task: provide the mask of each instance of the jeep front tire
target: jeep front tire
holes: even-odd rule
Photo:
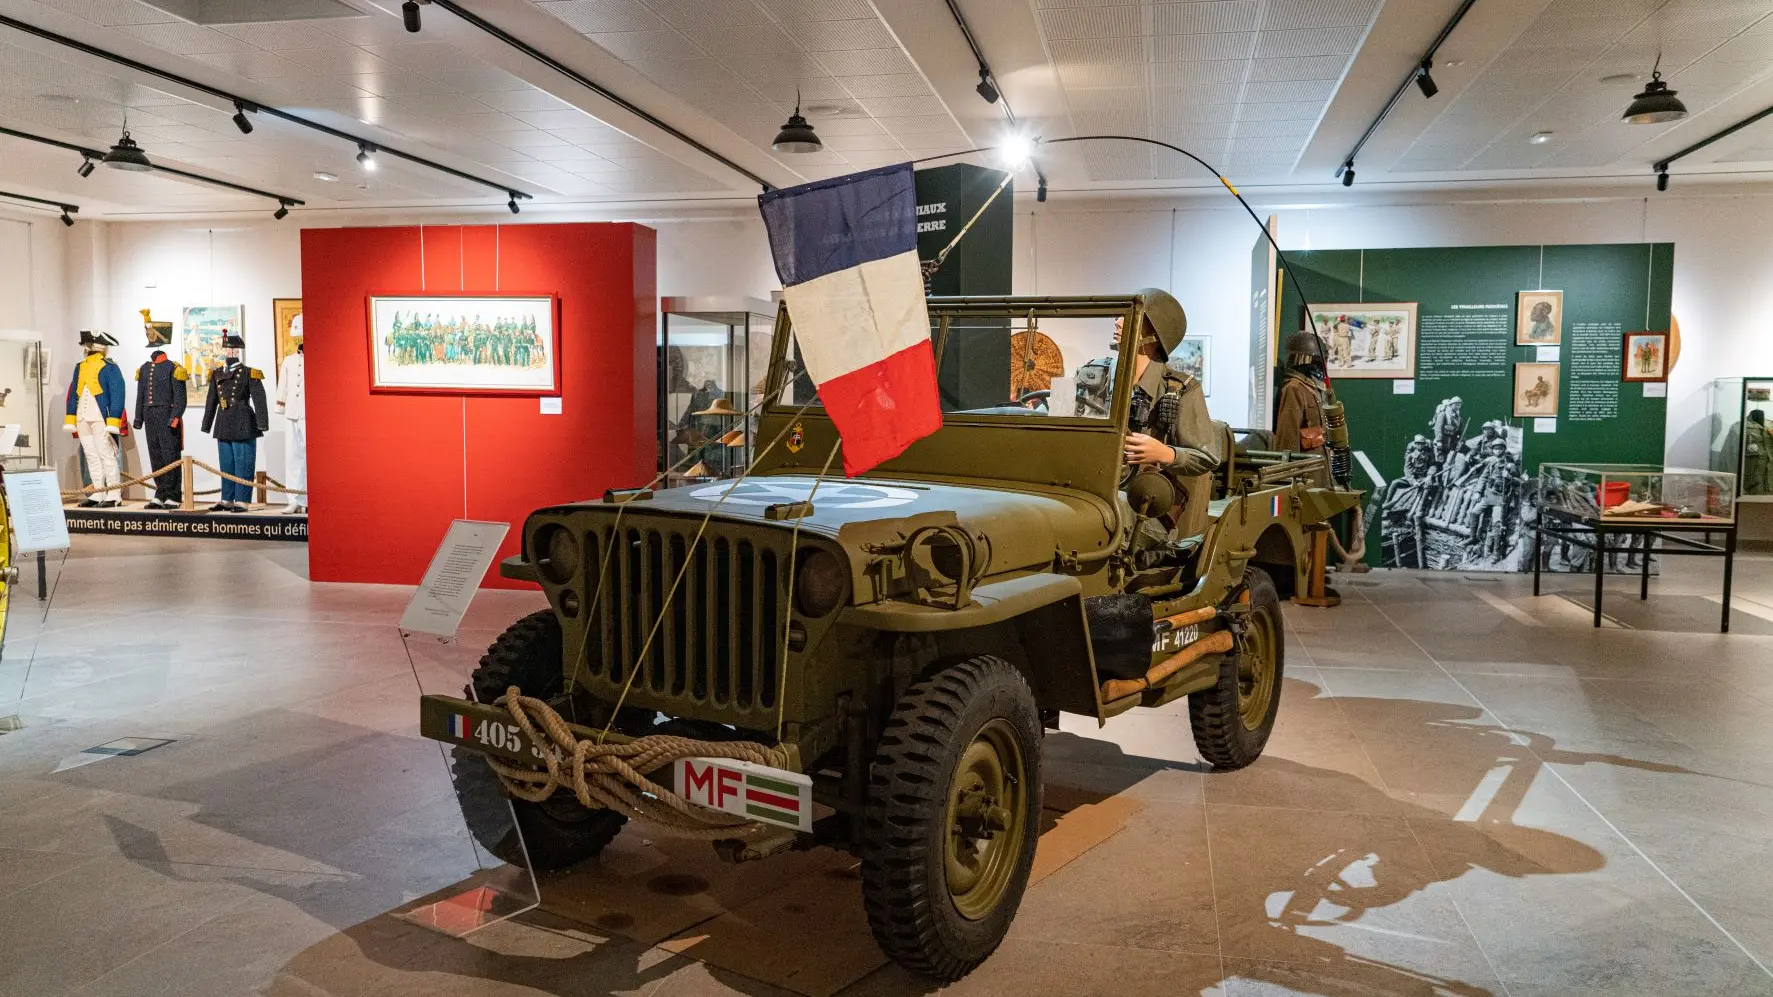
[[[1040,766],[1041,719],[1033,696],[1023,676],[1002,658],[980,656],[937,670],[912,685],[897,702],[871,765],[861,844],[863,897],[870,926],[882,951],[909,971],[943,981],[959,980],[989,956],[1004,938],[1028,883],[1038,831],[1041,789]]]

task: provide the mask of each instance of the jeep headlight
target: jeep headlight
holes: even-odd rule
[[[848,572],[843,562],[835,555],[826,550],[816,549],[802,555],[796,566],[794,599],[796,608],[806,618],[822,618],[843,604],[847,592]]]
[[[570,529],[559,524],[551,524],[538,531],[535,538],[535,553],[540,556],[537,567],[543,577],[556,584],[565,584],[573,578],[577,571],[579,560],[579,546]]]

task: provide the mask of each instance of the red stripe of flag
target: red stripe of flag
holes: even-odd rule
[[[754,788],[747,788],[747,801],[760,803],[798,813],[800,809],[800,804],[799,800]]]
[[[854,476],[900,454],[913,442],[938,430],[943,425],[932,344],[926,339],[885,358],[818,384],[820,399],[842,439],[843,462],[846,476]]]

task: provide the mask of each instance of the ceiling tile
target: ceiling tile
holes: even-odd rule
[[[1160,62],[1182,62],[1236,59],[1241,61],[1250,57],[1256,33],[1223,33],[1184,35],[1158,35],[1153,38],[1153,60]]]
[[[940,99],[934,96],[920,96],[916,97],[889,97],[864,99],[860,101],[865,110],[876,117],[945,116],[948,109]]]
[[[224,52],[256,52],[253,46],[244,41],[207,27],[182,21],[120,25],[115,30],[172,53],[181,55]]]
[[[536,6],[557,18],[575,30],[585,34],[600,32],[653,30],[665,28],[666,22],[639,0],[536,0]]]
[[[886,134],[844,135],[823,135],[823,142],[830,148],[842,153],[879,151],[888,150],[897,151],[902,148],[898,140]]]
[[[1255,103],[1239,105],[1238,111],[1240,120],[1262,121],[1275,120],[1315,120],[1321,116],[1325,106],[1320,102],[1312,101],[1303,102]]]
[[[656,13],[676,25],[728,25],[769,23],[772,17],[758,5],[750,0],[723,0],[719,3],[710,3],[706,0],[647,0],[648,6]]]
[[[1062,85],[1068,90],[1109,87],[1140,87],[1145,86],[1148,66],[1141,63],[1119,64],[1075,64],[1061,65],[1058,70]]]
[[[1335,89],[1335,82],[1330,80],[1306,80],[1302,81],[1280,81],[1252,82],[1246,85],[1242,97],[1243,102],[1266,103],[1288,101],[1310,101],[1327,102]]]
[[[398,67],[377,57],[362,49],[349,45],[320,49],[296,49],[279,52],[281,58],[300,67],[311,74],[328,75],[354,75],[396,72]]]
[[[1354,53],[1359,44],[1363,31],[1361,27],[1342,27],[1271,31],[1259,32],[1256,53],[1257,58],[1304,57],[1330,55],[1348,55]]]
[[[472,98],[481,104],[504,112],[533,111],[559,111],[572,109],[568,103],[542,90],[533,88],[525,90],[495,91],[471,94]]]
[[[695,43],[715,57],[730,62],[739,57],[800,52],[799,45],[780,27],[773,24],[726,26],[687,26],[680,29]]]
[[[892,34],[877,16],[860,19],[805,22],[786,26],[788,31],[807,51],[816,52],[892,48],[897,44]]]
[[[857,98],[911,96],[921,96],[930,92],[923,78],[916,74],[887,74],[846,77],[837,81],[848,94]]]
[[[1298,58],[1278,58],[1253,60],[1249,77],[1253,81],[1305,80],[1311,79],[1338,80],[1349,62],[1348,57],[1339,55]]]
[[[759,0],[759,4],[784,23],[794,23],[810,21],[867,18],[877,16],[868,0]]]
[[[1210,0],[1210,2],[1162,3],[1153,7],[1153,32],[1160,34],[1183,34],[1249,31],[1256,29],[1259,6],[1257,0]]]
[[[816,60],[827,74],[837,77],[876,75],[897,75],[917,72],[911,61],[900,48],[823,52],[817,55]]]
[[[675,57],[685,54],[686,44],[684,36],[676,30],[657,30],[653,31],[615,32],[598,33],[588,36],[593,42],[624,61],[661,57]]]
[[[433,94],[454,92],[450,86],[425,76],[406,70],[400,70],[396,72],[348,76],[345,80],[360,89],[383,97],[396,97],[413,94]]]
[[[1047,44],[1055,65],[1086,64],[1141,63],[1145,61],[1145,42],[1138,38],[1102,38],[1098,39],[1050,39]]]
[[[1134,6],[1047,9],[1038,12],[1038,19],[1047,38],[1052,39],[1119,37],[1139,37],[1144,31],[1142,8]]]
[[[138,0],[38,0],[43,5],[69,13],[99,25],[112,26],[150,23],[169,22],[177,20],[173,15]]]
[[[1231,60],[1189,62],[1164,62],[1154,63],[1149,66],[1149,81],[1152,86],[1162,87],[1204,86],[1218,84],[1238,83],[1243,80],[1247,65],[1245,61]]]
[[[482,67],[463,69],[447,69],[438,67],[455,64],[451,62],[423,69],[426,76],[458,91],[475,93],[502,90],[522,90],[531,88],[531,84],[505,71],[489,67]]]
[[[1365,26],[1379,7],[1379,0],[1270,0],[1262,21],[1262,30],[1354,26]]]
[[[350,44],[315,28],[309,21],[271,21],[267,22],[214,25],[214,29],[239,39],[255,47],[269,51],[280,51],[284,49],[340,47]]]

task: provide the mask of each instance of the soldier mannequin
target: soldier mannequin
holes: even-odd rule
[[[1198,381],[1165,366],[1169,355],[1185,336],[1186,319],[1179,305],[1166,295],[1152,303],[1165,313],[1146,316],[1134,363],[1134,384],[1122,457],[1127,469],[1123,487],[1140,471],[1161,473],[1175,485],[1179,504],[1170,517],[1174,535],[1192,536],[1204,529],[1210,492],[1210,474],[1224,459],[1225,432],[1210,418]],[[1105,414],[1108,401],[1101,390],[1113,391],[1113,357],[1094,360],[1079,372],[1078,414]],[[1124,321],[1117,317],[1112,342],[1118,352]]]
[[[106,349],[118,342],[107,334],[82,331],[79,339],[87,354],[76,366],[67,395],[64,430],[77,435],[95,491],[78,504],[82,507],[114,508],[120,505],[120,454],[116,438],[122,431],[125,386],[118,365],[107,357]]]
[[[133,424],[137,430],[145,429],[151,472],[179,460],[183,447],[183,427],[182,416],[187,404],[187,373],[182,366],[168,359],[165,351],[156,349],[136,373],[137,389],[137,412]],[[149,509],[171,509],[182,505],[182,471],[177,467],[155,477],[155,495],[146,504]]]
[[[1289,337],[1285,345],[1286,360],[1275,405],[1274,435],[1276,449],[1322,456],[1325,452],[1325,435],[1323,409],[1324,350],[1320,339],[1314,332],[1298,332]]]
[[[243,338],[223,333],[225,363],[211,373],[202,428],[217,440],[221,471],[248,481],[252,480],[256,467],[256,442],[269,428],[269,416],[261,371],[246,366],[240,361],[244,343]],[[223,479],[221,501],[211,507],[211,511],[245,512],[253,494],[250,486]]]
[[[283,359],[279,374],[277,408],[284,416],[288,430],[285,454],[285,487],[305,492],[307,486],[305,396],[305,362],[302,345],[298,345],[297,352]],[[296,514],[306,511],[306,495],[289,494],[283,514]]]

